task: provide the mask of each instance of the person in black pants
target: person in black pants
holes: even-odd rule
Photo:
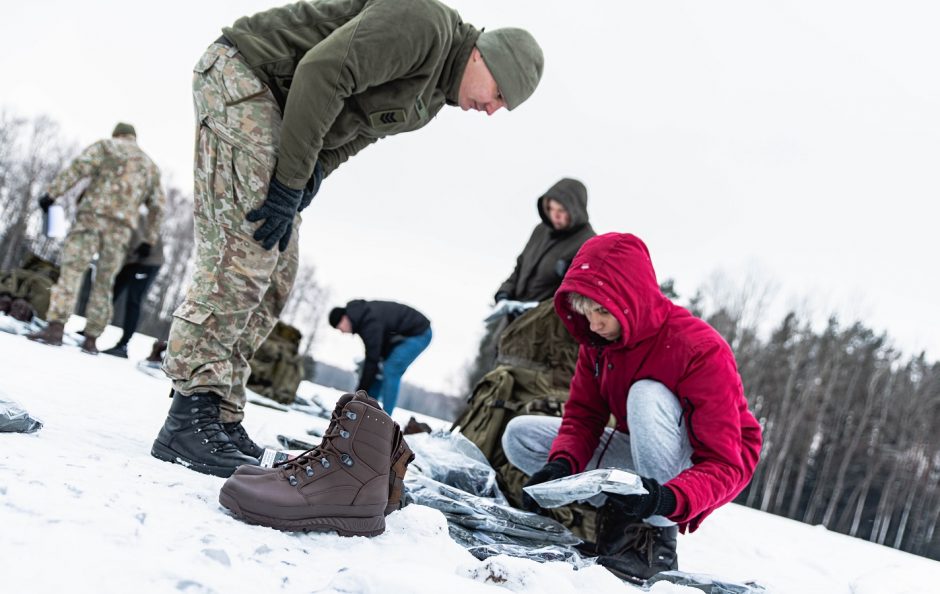
[[[116,276],[113,289],[113,301],[117,302],[125,291],[127,292],[122,326],[124,333],[116,345],[102,352],[106,354],[127,359],[127,346],[139,323],[141,306],[148,290],[156,278],[163,263],[163,249],[162,240],[158,237],[156,245],[152,246],[148,244],[131,241],[131,245],[135,247],[127,254],[124,265]]]

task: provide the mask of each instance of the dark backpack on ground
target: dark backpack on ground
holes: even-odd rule
[[[283,404],[293,403],[304,372],[302,356],[298,354],[302,336],[299,329],[279,321],[268,337],[250,360],[251,374],[248,381],[247,388]]]
[[[478,446],[496,471],[500,488],[513,506],[521,508],[522,486],[529,477],[508,462],[501,446],[501,439],[507,423],[517,415],[534,414],[560,417],[569,395],[569,386],[576,366],[579,346],[569,334],[555,312],[552,301],[548,300],[513,321],[500,336],[498,350],[498,366],[484,376],[474,387],[465,409],[452,426]],[[571,505],[549,511],[550,515],[567,526],[582,539],[594,541],[594,511],[590,506]]]

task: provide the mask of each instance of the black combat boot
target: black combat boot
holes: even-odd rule
[[[259,465],[259,460],[241,452],[225,431],[219,419],[221,398],[213,393],[201,392],[186,396],[174,390],[172,403],[166,421],[153,444],[152,455],[157,458],[169,462],[181,464],[195,471],[227,478],[241,465]]]
[[[122,358],[128,358],[127,345],[119,343],[112,347],[108,349],[100,352],[104,354]]]
[[[597,562],[622,579],[637,583],[643,583],[659,572],[678,569],[677,550],[677,540],[678,530],[676,526],[658,527],[637,521],[618,527],[616,532],[612,532],[610,524],[606,525],[602,516],[599,520],[597,551],[599,555]]]
[[[260,460],[265,450],[255,443],[250,437],[240,421],[229,423],[221,423],[230,439],[243,454],[247,455]]]

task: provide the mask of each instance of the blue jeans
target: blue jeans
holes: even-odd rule
[[[369,394],[381,402],[386,413],[390,416],[396,404],[402,376],[406,370],[428,346],[432,338],[432,332],[429,327],[424,333],[406,338],[395,346],[383,362],[381,377],[375,380],[372,385]]]

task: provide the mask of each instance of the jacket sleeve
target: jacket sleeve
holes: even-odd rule
[[[365,359],[362,373],[357,390],[366,390],[370,389],[376,377],[381,356],[382,344],[384,333],[384,324],[367,313],[357,331],[365,346]]]
[[[743,391],[730,348],[726,344],[716,341],[700,352],[693,355],[689,367],[676,387],[692,449],[692,466],[666,483],[676,493],[677,509],[669,518],[680,524],[687,524],[698,516],[732,500],[746,485],[752,474],[743,458],[742,430],[738,403],[743,402]]]
[[[594,375],[594,366],[591,355],[592,349],[581,345],[575,373],[571,383],[569,399],[565,405],[561,426],[549,452],[549,460],[563,458],[569,462],[574,473],[583,472],[599,444],[600,438],[610,416],[610,411],[599,391],[599,386]]]
[[[512,300],[516,298],[515,291],[524,256],[528,253],[535,239],[535,236],[538,225],[528,240],[523,250],[517,258],[513,272],[511,274],[498,289],[496,293],[504,292],[508,294]]]
[[[324,149],[320,151],[319,159],[324,172],[324,178],[328,176],[334,171],[343,163],[363,149],[379,139],[376,138],[360,135],[349,142],[335,149]]]
[[[285,105],[276,177],[282,183],[294,189],[302,189],[311,176],[325,137],[343,108],[347,99],[372,87],[403,78],[420,68],[430,55],[442,51],[441,24],[431,22],[431,17],[419,3],[401,3],[390,0],[380,0],[367,5],[365,9],[308,51],[297,65]]]
[[[152,246],[156,245],[164,215],[166,198],[162,188],[159,172],[156,172],[153,178],[152,186],[145,201],[148,211],[145,230],[141,230],[141,239]]]
[[[59,172],[50,184],[47,190],[50,195],[55,198],[63,194],[79,182],[82,178],[95,176],[99,171],[105,156],[103,141],[99,141],[88,147],[72,161],[67,168]]]

